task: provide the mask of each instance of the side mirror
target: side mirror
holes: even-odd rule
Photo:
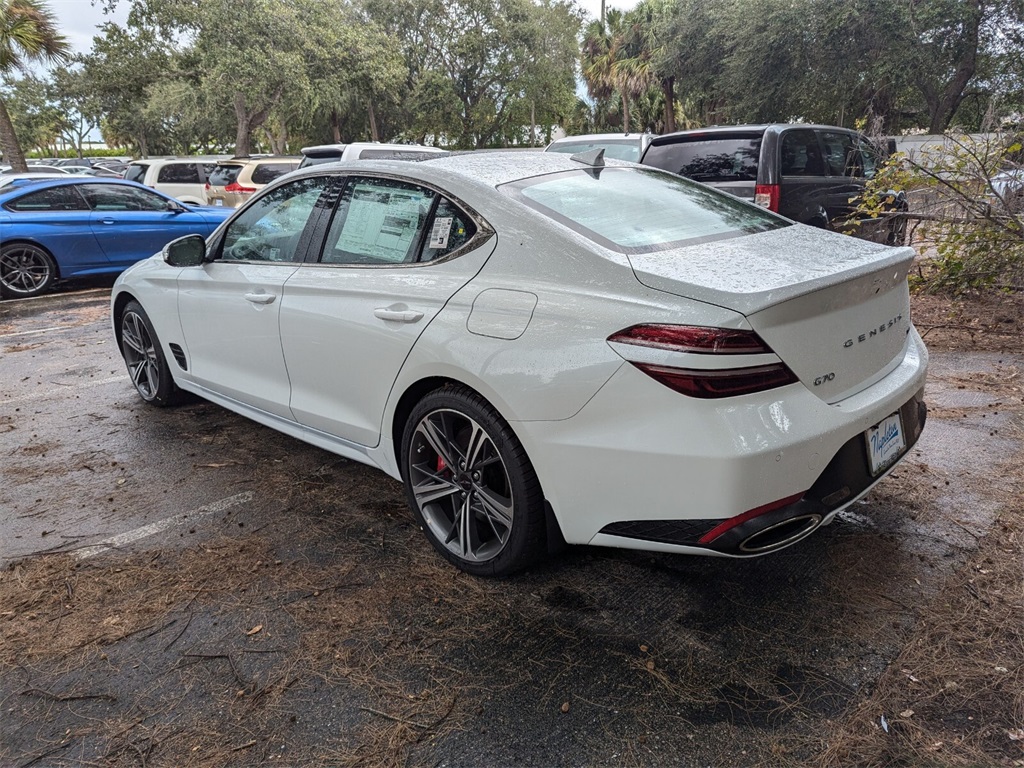
[[[206,251],[206,241],[201,235],[189,235],[170,242],[163,248],[162,255],[165,262],[171,266],[178,267],[188,267],[199,266],[204,262]]]

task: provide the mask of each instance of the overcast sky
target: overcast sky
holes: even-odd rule
[[[84,53],[91,49],[92,38],[97,32],[97,27],[106,21],[113,21],[123,24],[127,18],[130,0],[120,0],[115,14],[105,15],[98,4],[94,5],[92,0],[48,0],[48,4],[57,16],[59,27],[69,40],[74,51]],[[577,0],[578,4],[594,19],[599,15],[601,0]],[[632,9],[639,0],[606,0],[606,8]]]

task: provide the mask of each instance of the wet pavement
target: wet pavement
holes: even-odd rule
[[[272,760],[295,764],[536,765],[752,765],[813,762],[815,738],[879,678],[932,598],[989,529],[1017,478],[1023,433],[1017,355],[933,353],[927,396],[931,411],[923,438],[897,472],[828,527],[784,553],[742,562],[580,548],[510,581],[481,581],[459,574],[435,556],[405,507],[400,485],[379,473],[293,440],[199,399],[164,411],[143,405],[129,383],[107,321],[108,288],[0,304],[0,565],[9,579],[50,579],[59,586],[54,617],[37,608],[0,610],[0,648],[22,648],[34,632],[52,645],[0,660],[0,764],[257,764]],[[88,584],[106,585],[90,602]]]

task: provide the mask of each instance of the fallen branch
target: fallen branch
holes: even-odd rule
[[[425,724],[395,716],[367,707],[359,707],[360,710],[376,715],[392,721],[408,725],[425,730],[430,728]]]
[[[71,695],[55,694],[51,692],[36,688],[29,688],[20,692],[20,695],[36,695],[56,701],[61,702],[97,699],[116,702],[117,698],[110,694],[91,694]]]

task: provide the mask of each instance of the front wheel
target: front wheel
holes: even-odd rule
[[[27,298],[40,295],[51,286],[57,275],[57,267],[53,258],[41,247],[28,243],[11,243],[0,248],[0,295],[7,298]]]
[[[154,328],[139,302],[131,301],[126,306],[120,320],[121,338],[121,351],[134,386],[144,401],[159,408],[177,403],[180,393],[174,382]]]
[[[476,393],[460,387],[447,387],[430,393],[414,407],[405,428],[402,443],[402,468],[408,500],[415,516],[437,551],[459,568],[474,575],[505,576],[529,566],[544,549],[545,523],[541,487],[525,451],[507,423]]]

